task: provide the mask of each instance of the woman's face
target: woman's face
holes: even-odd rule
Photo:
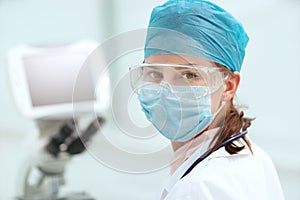
[[[167,67],[163,68],[159,70],[145,70],[144,72],[146,81],[159,82],[164,81],[174,85],[178,84],[189,85],[205,85],[204,81],[200,79],[195,78],[197,73],[195,69],[187,71],[188,70],[180,69],[172,70]],[[168,54],[164,55],[154,55],[149,57],[145,59],[145,63],[150,64],[156,63],[163,64],[177,64],[191,66],[203,66],[207,67],[216,68],[217,66],[213,62],[205,60],[198,58],[182,55]],[[224,83],[216,91],[211,94],[211,112],[214,113],[218,110],[221,105],[224,89]],[[184,79],[187,84],[181,83],[183,82],[177,81],[180,79],[174,79],[177,75],[178,73],[186,78]],[[222,83],[226,80],[220,80]]]

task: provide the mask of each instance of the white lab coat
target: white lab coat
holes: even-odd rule
[[[197,151],[192,154],[189,159],[185,161],[165,183],[159,196],[158,199],[171,200],[249,200],[280,200],[284,199],[282,190],[276,171],[272,162],[268,155],[256,145],[252,143],[253,156],[248,148],[246,148],[239,153],[231,156],[224,148],[222,148],[213,153],[207,158],[200,163],[186,176],[182,179],[179,179],[182,175],[194,161],[203,151]]]

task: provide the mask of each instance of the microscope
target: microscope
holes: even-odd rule
[[[94,134],[96,134],[105,121],[102,117],[98,117],[91,121],[85,130],[78,130],[75,119],[62,120],[56,121],[40,120],[36,121],[40,131],[44,131],[43,134],[47,134],[53,130],[57,130],[42,147],[37,153],[25,170],[25,175],[22,177],[23,183],[22,195],[17,198],[20,200],[96,200],[88,194],[84,192],[74,192],[67,194],[60,194],[59,190],[65,183],[64,175],[66,166],[70,161],[72,157],[85,151],[87,144]]]
[[[37,149],[31,157],[26,167],[23,166],[25,173],[21,176],[18,200],[96,200],[85,192],[73,192],[66,194],[62,194],[60,189],[65,183],[65,173],[67,164],[71,161],[72,157],[80,154],[85,151],[88,144],[104,123],[104,119],[101,114],[107,109],[109,93],[109,79],[107,74],[103,74],[104,63],[96,41],[83,40],[72,44],[54,45],[20,45],[15,47],[10,50],[8,55],[10,80],[12,87],[12,93],[17,107],[22,115],[34,121],[36,125],[39,135],[36,142]]]

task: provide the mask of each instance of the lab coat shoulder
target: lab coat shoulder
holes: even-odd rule
[[[167,197],[167,199],[186,199],[197,199],[216,200],[220,199],[224,200],[257,199],[271,200],[276,199],[280,200],[284,199],[281,190],[277,175],[272,163],[268,156],[258,147],[254,146],[254,155],[247,149],[235,155],[231,155],[226,152],[224,148],[220,149],[212,154],[205,160],[196,166],[191,173],[176,183]]]

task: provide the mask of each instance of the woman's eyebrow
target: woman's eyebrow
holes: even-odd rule
[[[193,63],[188,63],[184,64],[179,64],[183,66],[182,68],[181,66],[181,68],[185,69],[190,68],[188,69],[193,69],[197,66],[201,66],[199,64]],[[179,67],[175,67],[176,69],[179,68],[180,69],[180,67]],[[185,65],[187,67],[184,67]]]
[[[156,66],[150,66],[143,69],[150,70],[159,70],[160,72],[161,68],[162,67]]]
[[[175,67],[176,70],[188,70],[186,69],[191,70],[198,70],[194,67],[192,67],[196,65],[186,65],[186,67],[182,66],[184,67]]]

